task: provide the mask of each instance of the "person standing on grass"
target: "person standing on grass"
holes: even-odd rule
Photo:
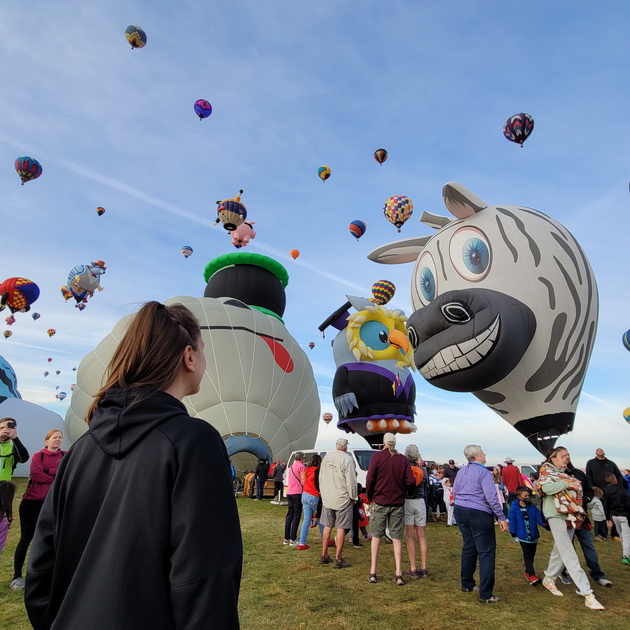
[[[501,472],[502,480],[508,492],[508,503],[511,504],[516,498],[516,488],[522,485],[521,471],[514,465],[514,461],[511,457],[507,457],[504,461],[506,465]]]
[[[295,455],[295,460],[289,468],[287,472],[287,499],[288,505],[287,514],[285,520],[285,530],[283,544],[296,548],[298,544],[297,533],[302,511],[302,497],[303,489],[302,474],[305,468],[304,463],[304,452],[298,451]]]
[[[480,445],[467,445],[463,452],[468,464],[462,467],[458,473],[454,487],[455,519],[463,539],[461,558],[461,591],[470,592],[475,590],[474,574],[479,560],[479,602],[486,604],[495,604],[501,599],[493,593],[495,577],[496,539],[494,523],[496,517],[503,532],[508,530],[507,520],[498,499],[491,472],[485,467],[486,457]]]
[[[384,436],[383,450],[372,457],[366,477],[366,487],[368,499],[372,502],[371,515],[371,562],[368,580],[371,584],[377,582],[377,565],[381,539],[388,529],[393,545],[395,568],[394,583],[399,586],[405,585],[402,573],[402,539],[405,532],[404,525],[405,497],[416,487],[416,481],[408,459],[396,450],[396,435],[387,432]]]
[[[276,460],[271,479],[274,483],[274,500],[270,503],[280,505],[282,500],[283,486],[283,479],[285,470],[285,466],[286,462],[280,462],[280,460]]]
[[[20,440],[17,434],[17,421],[13,418],[9,417],[0,418],[0,481],[11,481],[13,473],[18,463],[23,463],[29,460],[29,454],[27,450]]]
[[[404,505],[404,520],[406,539],[406,545],[411,568],[404,573],[413,579],[428,577],[427,562],[427,544],[426,533],[427,513],[425,499],[425,490],[427,483],[427,475],[426,470],[420,464],[421,457],[417,445],[411,444],[405,448],[405,455],[408,459],[416,482],[415,487],[407,493]],[[420,555],[420,569],[417,568],[415,542],[417,536]]]
[[[19,506],[20,528],[20,539],[15,550],[14,559],[14,573],[13,578],[9,585],[13,591],[24,590],[25,583],[22,572],[28,548],[34,536],[36,524],[46,496],[51,487],[61,460],[65,453],[61,448],[63,433],[57,429],[52,429],[45,436],[45,447],[33,455],[30,465],[30,480]]]
[[[604,499],[603,503],[605,510],[606,517],[610,525],[614,524],[621,536],[622,550],[622,562],[627,565],[630,565],[630,497],[625,490],[618,482],[617,477],[611,473],[607,473],[604,478],[607,484],[604,490]]]
[[[327,453],[321,461],[319,480],[322,505],[320,522],[324,527],[322,541],[322,553],[319,564],[328,564],[332,562],[328,552],[330,538],[333,527],[337,528],[335,540],[336,546],[336,556],[332,568],[340,569],[352,566],[343,559],[343,550],[346,532],[352,528],[353,514],[353,506],[358,498],[356,470],[353,459],[347,452],[348,439],[338,438],[336,442],[336,450]]]
[[[0,481],[0,553],[4,548],[8,535],[9,528],[13,519],[13,515],[12,508],[16,487],[12,482],[6,481]]]
[[[40,514],[26,573],[25,604],[33,630],[87,629],[92,630],[132,629],[136,630],[239,629],[238,604],[242,564],[242,545],[239,518],[230,476],[229,460],[224,442],[216,429],[200,418],[190,417],[181,399],[198,393],[207,366],[199,322],[184,305],[148,302],[133,316],[107,367],[105,384],[96,394],[85,418],[89,427],[64,456]]]
[[[269,464],[267,459],[260,459],[255,470],[256,488],[256,500],[262,500],[264,492],[264,487],[268,479],[269,471]]]
[[[319,520],[318,517],[320,500],[319,479],[320,466],[322,459],[318,453],[312,455],[308,464],[302,474],[303,487],[302,500],[303,523],[300,532],[299,542],[297,547],[298,551],[311,548],[307,543],[309,529],[311,528],[313,519]],[[323,525],[319,524],[321,537],[323,538]]]
[[[450,459],[448,465],[448,466],[444,467],[443,472],[443,479],[450,479],[452,487],[460,467],[456,467],[454,459]]]

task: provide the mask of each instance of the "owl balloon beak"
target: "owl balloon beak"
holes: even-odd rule
[[[395,329],[390,331],[388,339],[389,343],[394,346],[402,350],[404,354],[407,354],[409,347],[409,341],[407,335],[402,332]]]

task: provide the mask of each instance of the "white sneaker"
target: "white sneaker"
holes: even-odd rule
[[[9,585],[10,589],[14,591],[24,590],[25,586],[25,580],[23,577],[19,577],[12,580]]]
[[[549,577],[545,577],[542,582],[543,586],[549,590],[553,595],[560,596],[565,595],[556,587],[555,580]]]
[[[600,578],[598,581],[599,584],[606,587],[612,587],[613,583],[611,581],[604,577],[605,578]]]
[[[595,610],[603,610],[606,608],[596,600],[593,594],[589,594],[585,596],[585,604],[587,608]]]
[[[289,542],[289,546],[293,547],[297,547],[298,543],[298,541],[296,540],[292,540]]]

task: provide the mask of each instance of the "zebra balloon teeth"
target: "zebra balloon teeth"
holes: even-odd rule
[[[539,211],[519,206],[491,206],[458,183],[448,183],[443,190],[443,200],[453,219],[424,213],[420,221],[438,231],[433,235],[407,239],[379,247],[367,256],[373,261],[388,264],[415,262],[411,288],[414,311],[407,323],[409,338],[414,350],[414,361],[420,372],[430,383],[445,390],[472,393],[512,425],[542,452],[554,444],[558,436],[572,430],[578,401],[588,365],[596,333],[598,310],[597,286],[591,267],[578,243],[565,227]]]

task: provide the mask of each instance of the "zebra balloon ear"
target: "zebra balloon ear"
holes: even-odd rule
[[[451,214],[460,219],[472,216],[476,213],[488,207],[488,203],[483,200],[460,184],[455,182],[449,182],[443,188],[442,194],[445,205]]]
[[[396,242],[384,245],[377,248],[368,254],[368,259],[375,262],[383,264],[399,264],[413,262],[417,260],[426,244],[431,239],[431,235],[413,238],[403,239]]]

